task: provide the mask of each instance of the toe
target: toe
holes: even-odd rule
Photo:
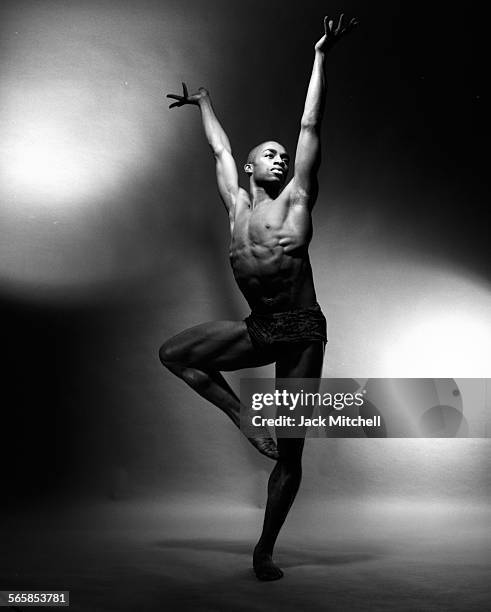
[[[272,581],[280,579],[284,576],[282,570],[276,567],[269,567],[267,568],[263,568],[256,570],[256,577],[261,581]]]

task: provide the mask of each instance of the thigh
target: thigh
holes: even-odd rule
[[[243,368],[263,366],[274,361],[274,357],[270,351],[256,349],[252,344],[244,321],[216,321],[198,325],[182,332],[165,342],[160,351],[161,360],[165,363],[177,363],[191,367],[196,367],[211,370],[231,371]]]
[[[324,357],[324,346],[322,342],[312,342],[310,343],[294,343],[287,345],[278,357],[276,364],[276,378],[305,378],[320,379],[322,372],[322,368]]]
[[[319,388],[319,380],[321,376],[324,354],[324,345],[320,342],[291,344],[284,349],[276,362],[276,379],[282,379],[280,387],[292,393],[303,391],[315,394]],[[277,442],[278,450],[283,461],[299,464],[303,449],[306,429],[299,427],[297,431],[298,437],[282,437],[281,428],[277,428]],[[301,413],[308,418],[311,414],[311,410],[307,408],[295,411],[297,417]],[[291,412],[287,411],[283,414],[291,416]],[[310,380],[300,382],[298,378]],[[290,383],[287,379],[292,379]]]

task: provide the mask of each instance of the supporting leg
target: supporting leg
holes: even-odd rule
[[[292,505],[300,485],[302,473],[301,461],[304,443],[304,438],[278,438],[277,444],[279,453],[279,459],[269,478],[268,487],[268,496],[262,533],[254,551],[253,560],[254,570],[258,579],[266,581],[277,580],[283,576],[283,571],[272,561],[273,551],[276,540]],[[276,374],[277,378],[309,378],[309,391],[315,392],[318,388],[318,380],[321,376],[323,357],[323,347],[321,343],[314,343],[302,348],[292,349],[277,362]],[[293,385],[291,391],[295,390]]]
[[[300,485],[302,472],[301,457],[304,443],[303,439],[281,439],[277,441],[280,457],[270,476],[268,483],[268,497],[262,533],[260,538],[254,550],[253,564],[256,575],[259,580],[269,581],[278,579],[283,576],[283,572],[272,560],[273,550],[277,537],[291,507]]]

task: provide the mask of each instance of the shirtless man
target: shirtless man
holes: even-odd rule
[[[312,233],[311,212],[318,194],[317,174],[320,164],[320,135],[326,88],[325,57],[334,44],[357,24],[355,19],[347,22],[342,14],[336,24],[326,17],[324,21],[324,34],[315,45],[315,57],[303,113],[294,164],[293,178],[285,184],[291,160],[284,147],[276,141],[265,141],[251,150],[244,168],[249,178],[249,193],[239,186],[237,169],[229,141],[214,112],[208,91],[203,88],[190,95],[183,83],[183,95],[168,94],[169,98],[176,100],[169,108],[191,105],[199,106],[206,136],[215,157],[219,192],[229,216],[231,236],[230,259],[235,278],[252,311],[246,321],[221,321],[202,324],[189,329],[166,341],[160,349],[161,363],[198,393],[223,411],[239,426],[241,402],[220,372],[276,363],[276,378],[320,378],[326,337],[325,319],[317,303],[308,251]],[[283,572],[272,560],[273,547],[297,492],[301,478],[301,460],[304,438],[278,438],[276,445],[265,429],[249,440],[260,452],[277,461],[268,482],[268,497],[262,534],[254,550],[253,563],[256,575],[261,581],[282,578]]]

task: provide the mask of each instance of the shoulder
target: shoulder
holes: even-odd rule
[[[312,187],[312,189],[308,190],[301,186],[294,176],[282,192],[281,196],[288,200],[288,204],[292,206],[307,207],[305,208],[311,209],[315,203],[318,193],[317,182]]]
[[[243,187],[239,187],[237,195],[237,199],[240,199],[245,201],[250,202],[250,198],[249,194]]]
[[[250,197],[247,191],[243,188],[239,186],[235,200],[235,204],[234,209],[241,209],[244,207],[250,207],[251,202]]]
[[[235,214],[236,210],[250,204],[250,198],[248,192],[243,188],[239,186],[235,194],[230,198],[229,203],[229,212],[232,216]]]
[[[238,216],[239,216],[245,211],[250,210],[251,206],[251,202],[249,194],[243,187],[239,187],[237,194],[231,207],[229,211],[229,217],[232,228]]]

